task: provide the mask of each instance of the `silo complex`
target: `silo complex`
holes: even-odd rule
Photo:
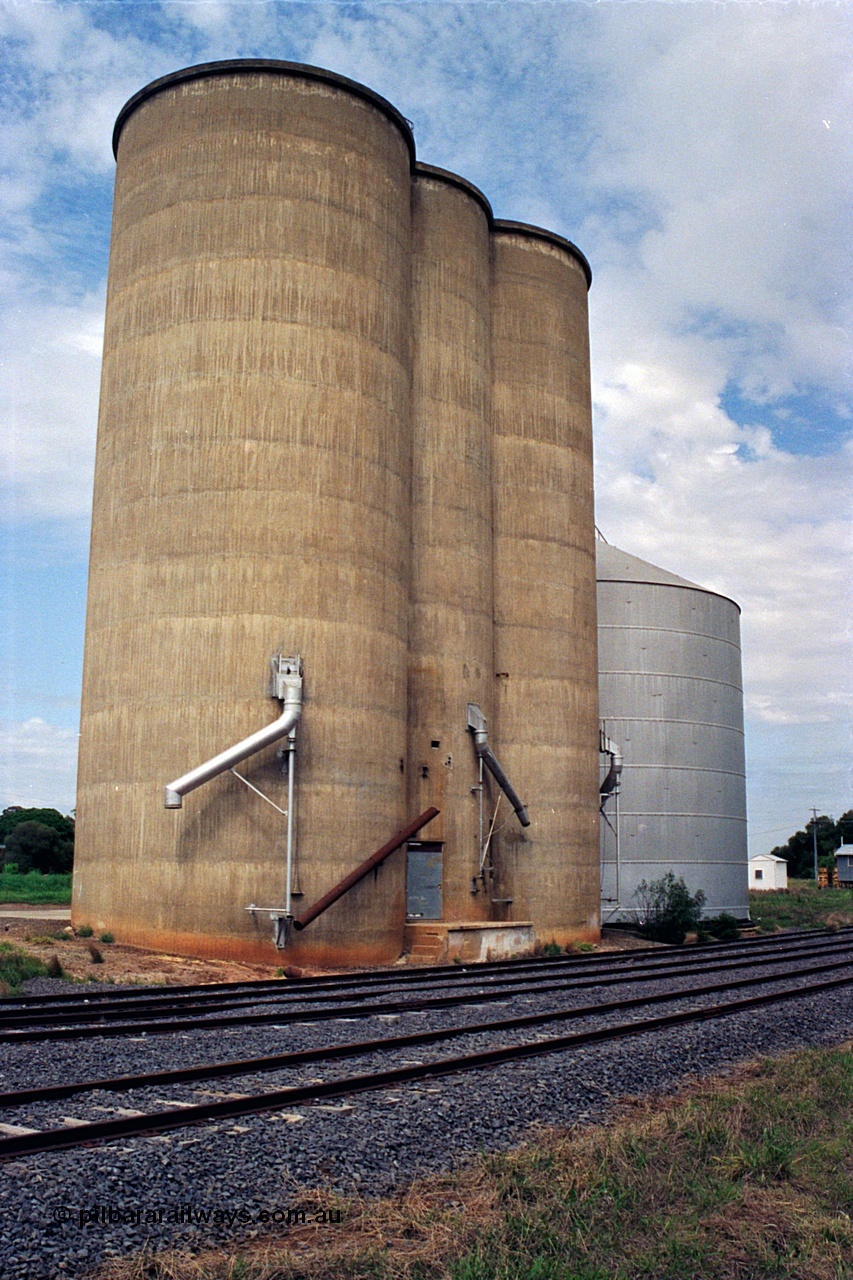
[[[276,961],[269,918],[283,903],[286,828],[292,913],[298,916],[429,804],[441,812],[409,845],[411,867],[427,849],[439,873],[439,922],[526,922],[540,941],[593,936],[597,929],[595,594],[585,259],[569,242],[533,228],[494,222],[487,200],[463,179],[415,162],[410,126],[388,102],[359,85],[319,69],[278,62],[244,61],[191,68],[153,83],[128,102],[116,125],[117,170],[97,456],[81,735],[73,918],[126,941],[196,954]],[[301,932],[277,929],[289,959],[323,965],[386,962],[400,955],[409,906],[405,846]],[[490,774],[481,781],[482,741],[470,729],[470,706],[486,718],[491,744],[530,811],[530,827],[515,838],[506,801],[485,857],[478,807],[491,817],[499,794]],[[163,786],[274,721],[286,686],[301,701],[287,732],[166,795]]]
[[[605,734],[622,754],[618,793],[605,802],[602,829],[602,921],[635,919],[637,884],[660,879],[670,870],[683,877],[691,894],[701,889],[706,895],[705,916],[726,912],[748,919],[746,802],[739,607],[727,599],[600,541],[597,550],[600,710]]]

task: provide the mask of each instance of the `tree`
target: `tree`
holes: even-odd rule
[[[24,822],[35,821],[57,830],[63,839],[74,841],[75,819],[70,816],[64,816],[55,808],[26,808],[18,806],[9,806],[0,813],[0,841],[12,831],[14,827]]]
[[[46,873],[71,871],[73,861],[75,823],[73,818],[64,816],[55,809],[27,809],[11,805],[0,814],[0,843],[5,839],[6,852],[5,857],[6,864],[17,864],[22,871],[37,869]],[[27,831],[21,834],[21,828],[35,827],[37,831]]]
[[[25,822],[17,825],[6,839],[6,863],[16,865],[21,873],[36,870],[44,874],[70,872],[73,860],[73,846],[62,838],[55,829],[38,822]]]
[[[848,810],[836,821],[831,816],[821,815],[808,821],[805,829],[795,832],[784,845],[775,847],[771,852],[775,856],[784,858],[788,864],[788,877],[814,879],[814,832],[816,826],[818,858],[819,866],[834,867],[834,853],[845,838],[849,843],[853,838],[853,810]]]

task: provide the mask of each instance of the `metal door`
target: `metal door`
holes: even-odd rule
[[[407,844],[407,916],[411,919],[438,920],[442,919],[442,883],[443,845],[439,843],[416,842]]]

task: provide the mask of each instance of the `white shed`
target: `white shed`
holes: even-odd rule
[[[847,843],[843,842],[834,855],[836,863],[836,876],[838,885],[853,885],[853,843]]]
[[[762,854],[749,859],[749,889],[760,891],[787,889],[787,863],[785,859],[771,854]]]

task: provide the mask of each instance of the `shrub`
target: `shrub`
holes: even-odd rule
[[[91,926],[85,925],[79,928],[77,932],[79,937],[84,938],[91,938],[94,932]]]
[[[712,937],[722,941],[736,940],[739,936],[739,928],[737,919],[729,913],[722,912],[719,916],[702,921],[702,930]]]
[[[114,943],[114,939],[113,935],[109,932],[105,932],[100,935],[99,941],[106,944]]]
[[[652,940],[676,944],[684,943],[687,932],[698,927],[706,895],[700,890],[691,897],[683,877],[676,878],[671,870],[660,879],[647,884],[644,879],[638,886],[635,895],[639,905],[638,914],[642,935]]]

